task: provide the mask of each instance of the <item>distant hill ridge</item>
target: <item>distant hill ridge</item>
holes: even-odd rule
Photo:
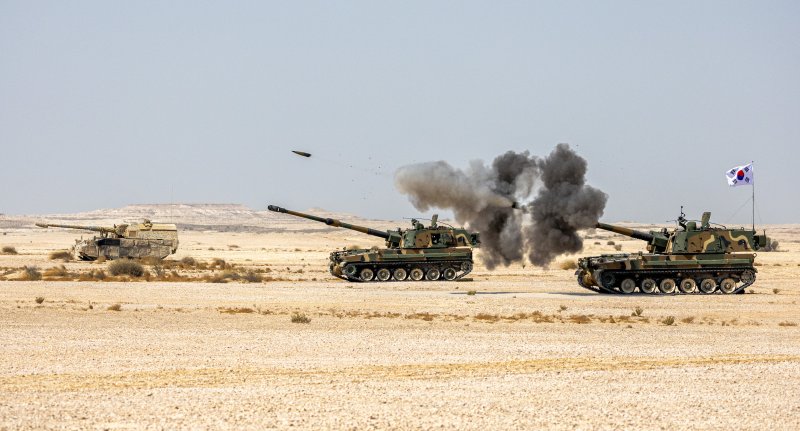
[[[62,224],[97,225],[109,225],[140,222],[145,219],[163,223],[174,223],[182,230],[190,230],[236,232],[313,231],[324,231],[335,229],[320,223],[288,215],[276,213],[267,210],[257,211],[240,204],[195,203],[193,204],[133,204],[118,208],[94,210],[80,213],[12,216],[0,216],[0,228],[9,229],[35,228],[34,223],[43,222]],[[354,224],[361,224],[383,229],[397,227],[397,222],[378,220],[366,220],[344,213],[333,213],[320,208],[313,208],[303,211],[321,217],[342,219]]]

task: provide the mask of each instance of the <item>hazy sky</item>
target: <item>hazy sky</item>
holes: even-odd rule
[[[300,210],[315,207],[382,218],[413,216],[418,212],[394,189],[393,172],[403,164],[442,159],[462,168],[475,159],[490,160],[508,149],[546,155],[559,142],[567,142],[589,162],[589,182],[610,195],[603,220],[661,222],[675,217],[681,204],[693,218],[710,209],[716,221],[749,223],[750,213],[748,188],[728,189],[723,173],[730,167],[755,160],[757,223],[800,222],[800,195],[795,186],[800,155],[800,1],[718,1],[386,2],[14,1],[2,0],[0,12],[0,212],[9,214],[74,212],[137,203],[241,203],[260,210],[272,203]],[[310,160],[291,154],[292,148],[314,153]]]

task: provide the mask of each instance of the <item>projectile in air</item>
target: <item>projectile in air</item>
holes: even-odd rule
[[[311,154],[307,152],[299,151],[292,150],[292,152],[300,156],[307,157],[311,157]]]

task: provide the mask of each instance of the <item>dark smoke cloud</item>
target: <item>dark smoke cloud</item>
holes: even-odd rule
[[[407,195],[412,204],[422,212],[435,207],[452,210],[457,221],[481,233],[482,257],[487,268],[492,269],[499,265],[507,266],[526,257],[536,265],[546,265],[559,254],[579,251],[583,242],[576,232],[581,229],[593,227],[602,214],[607,198],[606,194],[585,184],[586,161],[575,153],[565,144],[559,144],[548,157],[541,159],[526,152],[518,153],[510,151],[498,156],[489,167],[480,161],[473,161],[466,170],[455,169],[444,161],[423,163],[401,167],[396,173],[395,180],[398,190]],[[520,202],[519,209],[512,208],[513,202]],[[530,201],[535,189],[537,195]]]

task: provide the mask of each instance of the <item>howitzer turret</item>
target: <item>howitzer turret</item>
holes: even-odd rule
[[[72,250],[78,259],[85,260],[94,260],[100,257],[108,259],[125,258],[138,258],[153,257],[162,259],[175,252],[178,246],[177,227],[173,224],[153,223],[146,219],[143,223],[114,225],[113,227],[44,223],[36,223],[37,227],[48,228],[52,227],[82,230],[98,232],[99,236],[85,240],[77,240]]]
[[[578,283],[583,287],[603,293],[632,293],[638,288],[643,293],[700,293],[709,294],[718,291],[726,294],[741,293],[755,281],[756,271],[754,265],[755,251],[765,246],[767,242],[766,236],[757,234],[754,230],[742,228],[732,229],[710,223],[710,212],[705,212],[699,221],[687,220],[682,211],[675,228],[671,231],[666,228],[659,231],[644,232],[599,222],[595,227],[648,242],[647,249],[649,253],[604,255],[579,259],[577,273]]]
[[[343,222],[336,219],[320,217],[290,210],[269,204],[269,211],[301,217],[331,226],[354,230],[369,235],[383,238],[386,242],[386,248],[382,249],[375,248],[337,251],[330,254],[329,268],[332,275],[350,281],[403,281],[409,279],[414,281],[443,279],[449,281],[463,277],[473,269],[472,248],[480,246],[479,234],[469,232],[464,229],[437,225],[437,215],[433,216],[430,226],[426,227],[416,220],[412,220],[412,228],[404,230],[400,229],[383,231]]]

